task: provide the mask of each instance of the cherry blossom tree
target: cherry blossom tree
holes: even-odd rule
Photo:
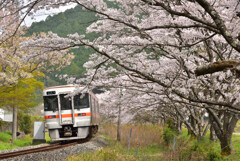
[[[73,54],[67,54],[67,50],[57,51],[52,51],[41,48],[33,48],[23,47],[25,46],[20,44],[31,40],[43,38],[48,36],[45,34],[34,35],[31,37],[25,37],[21,36],[24,34],[22,27],[18,27],[18,20],[20,19],[15,19],[15,15],[16,17],[20,16],[12,14],[18,11],[14,11],[15,8],[7,8],[7,6],[3,6],[1,10],[0,15],[4,17],[1,21],[0,29],[1,29],[0,37],[2,41],[1,40],[0,47],[0,88],[2,95],[0,105],[6,108],[13,108],[13,140],[17,139],[16,138],[17,124],[17,109],[23,104],[27,105],[29,99],[32,94],[28,92],[33,92],[33,86],[40,87],[33,81],[31,83],[23,85],[21,83],[28,80],[34,80],[39,83],[39,82],[33,78],[38,78],[44,76],[43,71],[50,71],[51,67],[60,68],[65,65],[69,64],[73,58]],[[19,95],[18,89],[24,90],[25,89],[24,95]],[[7,3],[8,1],[0,2],[0,5],[4,5],[5,2]],[[14,30],[14,34],[10,33]],[[9,1],[10,4],[14,1]],[[9,24],[10,21],[13,24]]]
[[[44,76],[43,71],[47,71],[51,65],[61,67],[68,64],[72,58],[73,58],[71,54],[67,55],[64,51],[59,52],[55,51],[50,52],[39,49],[26,49],[19,46],[19,43],[28,40],[32,38],[28,38],[20,37],[15,34],[15,36],[1,44],[0,51],[1,49],[0,60],[0,76],[1,74],[0,81],[0,89],[5,91],[5,95],[1,98],[1,102],[2,106],[14,109],[13,110],[13,140],[17,139],[16,138],[17,124],[17,109],[20,101],[16,101],[18,100],[10,97],[10,100],[15,100],[15,103],[8,103],[6,98],[8,97],[11,92],[16,93],[15,91],[18,87],[19,82],[33,78],[33,77],[38,78]],[[29,88],[26,86],[25,84],[25,88]],[[20,96],[15,96],[18,97]]]
[[[14,30],[7,30],[9,33],[1,39],[3,42],[11,38],[16,32],[26,16],[40,9],[48,9],[52,7],[57,7],[70,3],[75,3],[90,11],[95,12],[100,19],[96,22],[92,23],[86,32],[95,32],[101,35],[92,41],[87,39],[82,35],[74,34],[68,36],[68,38],[60,38],[55,34],[49,33],[48,37],[27,41],[20,44],[25,48],[40,48],[44,51],[59,51],[76,47],[83,46],[89,47],[96,51],[96,54],[92,55],[91,59],[86,65],[89,70],[87,74],[89,77],[83,80],[92,83],[93,86],[100,86],[123,87],[132,91],[137,91],[141,93],[135,96],[139,103],[146,103],[149,105],[155,102],[151,98],[157,99],[167,102],[171,102],[167,107],[178,109],[179,105],[184,105],[183,111],[188,109],[192,116],[195,111],[201,113],[199,109],[206,110],[213,121],[212,124],[221,143],[222,154],[228,154],[232,153],[231,138],[235,126],[238,120],[239,106],[238,64],[231,61],[237,62],[239,58],[240,47],[239,36],[239,19],[240,8],[239,1],[233,0],[226,1],[216,0],[137,0],[131,1],[121,0],[111,1],[107,3],[102,0],[93,0],[89,1],[81,0],[29,0],[18,4],[17,11],[9,0],[0,4],[2,8],[6,7],[11,8],[14,12],[1,17],[1,22],[5,17],[17,15],[21,17],[18,25],[13,26],[10,22],[5,27],[11,26]],[[150,98],[147,102],[138,101],[147,96]],[[167,115],[175,115],[171,110],[165,110]],[[221,64],[216,69],[210,68],[217,64]],[[231,62],[227,64],[221,62]],[[225,72],[220,72],[223,70],[228,70]]]

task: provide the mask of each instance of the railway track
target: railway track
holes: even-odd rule
[[[90,140],[92,138],[86,138],[86,139],[74,141],[75,142],[65,143],[64,144],[58,143],[47,146],[36,148],[24,150],[18,151],[13,152],[5,153],[0,154],[0,160],[10,158],[19,156],[28,154],[35,153],[50,151],[63,148],[79,144],[84,143]]]
[[[36,148],[24,150],[18,151],[7,153],[0,154],[0,160],[9,158],[14,157],[15,157],[28,154],[32,153],[36,153],[40,152],[49,151],[57,149],[60,149],[65,147],[72,146],[78,144],[78,142],[72,142],[74,143],[64,144],[65,145],[59,144],[55,144],[47,146]]]

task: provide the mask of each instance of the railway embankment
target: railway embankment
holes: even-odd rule
[[[62,160],[74,155],[78,155],[83,153],[97,150],[101,149],[106,146],[107,146],[108,142],[103,137],[99,135],[100,136],[96,136],[90,140],[89,141],[63,148],[59,149],[46,151],[34,153],[23,155],[16,157],[12,158],[4,159],[6,161],[10,160],[25,161],[30,161],[49,160],[47,161],[54,160]],[[4,153],[14,152],[14,151],[38,148],[41,147],[46,146],[50,146],[47,144],[42,144],[40,145],[27,147],[16,149],[4,151]]]

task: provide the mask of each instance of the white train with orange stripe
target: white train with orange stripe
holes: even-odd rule
[[[44,103],[44,113],[47,127],[49,131],[50,138],[54,141],[60,141],[86,138],[87,136],[97,132],[100,118],[99,113],[99,105],[97,97],[90,91],[84,90],[84,86],[74,85],[65,85],[59,86],[51,87],[44,89],[43,93]],[[82,93],[72,96],[73,92],[80,89],[83,90]]]

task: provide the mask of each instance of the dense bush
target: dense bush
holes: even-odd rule
[[[33,133],[33,129],[35,120],[36,121],[44,121],[44,119],[45,118],[34,115],[26,114],[28,113],[19,112],[18,115],[18,123],[19,129],[25,133],[26,134],[30,134],[30,132],[32,136]]]
[[[31,133],[32,125],[31,116],[27,114],[23,114],[22,112],[21,116],[22,115],[19,120],[19,126],[20,130],[24,132],[26,134],[27,134]]]
[[[163,138],[166,143],[169,144],[173,142],[174,136],[178,135],[177,134],[177,129],[175,123],[172,119],[167,119],[166,122],[166,126],[163,131]]]
[[[163,137],[164,141],[168,144],[172,143],[174,139],[174,135],[175,137],[177,135],[176,131],[173,130],[167,127],[165,129],[164,127],[163,133]]]

